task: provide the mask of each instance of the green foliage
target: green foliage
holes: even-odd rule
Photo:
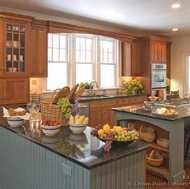
[[[86,82],[81,82],[79,85],[79,87],[81,87],[85,86],[86,89],[89,89],[90,87],[90,83]]]
[[[141,81],[138,81],[134,79],[134,80],[129,81],[127,84],[127,88],[128,94],[138,94],[145,93],[144,88],[143,90],[143,85]]]

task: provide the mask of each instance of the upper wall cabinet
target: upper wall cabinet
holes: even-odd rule
[[[151,36],[149,37],[145,37],[141,38],[141,48],[145,55],[142,54],[143,59],[144,58],[146,57],[147,61],[150,63],[157,63],[166,64],[167,58],[167,45],[168,41],[167,39],[155,36]]]
[[[3,55],[0,62],[0,77],[7,78],[9,78],[16,77],[14,78],[26,76],[29,64],[28,50],[29,44],[29,24],[23,22],[8,20],[0,20],[1,27],[0,31],[0,35],[2,39],[2,43],[0,49]]]
[[[47,22],[37,20],[33,20],[32,24],[31,25],[31,43],[30,48],[31,46],[30,57],[31,57],[30,64],[30,69],[29,74],[30,72],[30,77],[47,77],[47,49],[48,51],[47,43],[48,37],[47,26]]]
[[[151,47],[150,52],[151,50],[150,54],[151,52],[150,56],[151,54],[151,63],[166,63],[166,53],[167,43],[165,42],[155,40],[151,40]]]
[[[134,39],[130,43],[128,42],[122,42],[122,76],[141,76],[141,72],[140,55],[140,46],[139,41]]]

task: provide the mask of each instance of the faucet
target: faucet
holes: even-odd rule
[[[98,83],[96,81],[92,81],[90,84],[90,88],[89,93],[90,96],[94,95],[92,92],[92,90],[94,86],[95,83],[97,89],[98,87]]]

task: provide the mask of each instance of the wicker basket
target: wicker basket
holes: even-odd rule
[[[150,126],[146,126],[142,125],[140,128],[140,133],[141,139],[149,143],[151,143],[155,140],[156,136],[154,129]]]
[[[157,138],[157,144],[165,148],[169,148],[169,140],[164,138]]]
[[[52,103],[52,99],[51,98],[49,99],[45,99],[40,101],[41,107],[41,111],[42,119],[54,119],[61,122],[62,126],[68,126],[68,122],[65,119],[63,112],[61,112],[60,107],[59,109],[58,105]]]
[[[67,97],[67,96],[70,92],[70,88],[67,86],[66,86],[61,89],[59,89],[59,88],[53,91],[52,95],[51,99],[52,97],[51,101],[52,99],[52,103],[57,103],[60,98],[64,98]]]
[[[162,165],[163,161],[163,156],[160,155],[156,150],[152,150],[151,153],[146,155],[146,163],[153,166],[158,167]]]

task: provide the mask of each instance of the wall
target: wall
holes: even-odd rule
[[[190,55],[190,35],[185,35],[187,36],[180,36],[172,37],[171,39],[172,43],[171,48],[171,91],[174,91],[179,90],[180,94],[180,97],[183,98],[186,92],[185,79],[186,75],[186,71],[185,64],[186,64],[185,57],[186,55]]]
[[[30,94],[41,94],[43,90],[44,91],[47,89],[43,86],[45,85],[44,82],[44,78],[31,78],[30,81]]]

